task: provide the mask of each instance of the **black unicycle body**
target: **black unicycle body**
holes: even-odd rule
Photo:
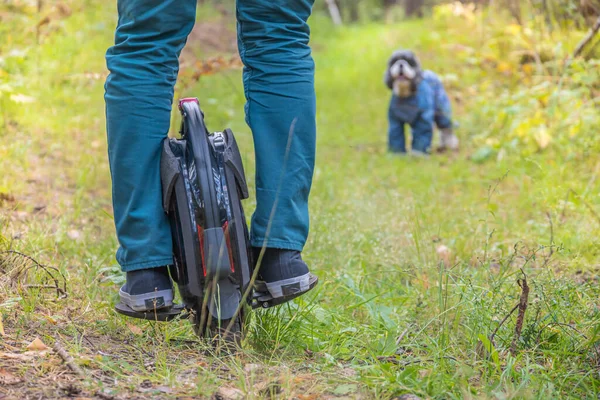
[[[252,263],[246,222],[241,200],[249,197],[240,153],[232,132],[227,129],[221,132],[210,133],[206,127],[203,114],[196,98],[185,98],[178,102],[182,117],[181,139],[164,139],[161,163],[161,177],[163,189],[163,206],[170,220],[173,239],[174,265],[171,270],[172,277],[177,284],[184,308],[190,310],[196,333],[201,336],[222,337],[240,337],[243,327],[245,298],[252,298],[250,283],[252,276]]]

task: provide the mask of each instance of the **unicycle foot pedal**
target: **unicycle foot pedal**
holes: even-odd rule
[[[261,281],[256,281],[254,287],[254,293],[251,302],[252,309],[261,308],[268,308],[282,304],[294,299],[306,293],[315,287],[318,282],[318,278],[316,275],[310,274],[309,281],[309,286],[307,290],[275,298],[274,299],[268,291],[265,283]]]
[[[172,306],[167,308],[154,310],[145,311],[136,311],[132,309],[128,306],[122,303],[115,304],[115,310],[119,313],[126,316],[134,318],[149,320],[154,321],[169,321],[174,319],[181,315],[184,310],[184,305],[175,304]]]

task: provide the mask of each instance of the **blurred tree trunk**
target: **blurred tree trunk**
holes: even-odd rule
[[[422,17],[423,13],[422,9],[424,4],[424,0],[405,0],[405,13],[407,17],[414,17],[412,16]]]
[[[356,22],[358,21],[360,17],[359,8],[359,0],[348,0],[349,12],[349,18],[350,22]]]
[[[341,15],[337,4],[335,0],[326,0],[326,3],[328,7],[330,15],[334,24],[337,25],[341,25],[342,23]]]
[[[582,15],[588,24],[591,25],[593,24],[595,19],[600,16],[600,0],[580,0],[580,4],[579,8]]]
[[[548,4],[548,0],[542,0],[543,13],[544,15],[545,22],[549,30],[552,31],[553,29],[553,20]]]
[[[573,57],[578,57],[582,52],[585,47],[594,37],[598,32],[600,29],[600,18],[599,16],[594,25],[588,33],[581,41],[577,46],[574,52]]]
[[[517,22],[519,25],[523,25],[521,9],[520,0],[509,0],[508,3],[508,7],[510,12],[513,17]]]
[[[397,3],[397,0],[383,0],[383,7],[386,11],[387,10],[391,7]]]

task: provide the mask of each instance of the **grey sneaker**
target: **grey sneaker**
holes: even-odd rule
[[[411,157],[416,158],[429,158],[430,154],[426,152],[424,152],[417,150],[412,150],[410,154]]]
[[[459,141],[457,137],[454,133],[453,128],[449,128],[441,129],[440,132],[440,147],[438,148],[438,152],[443,152],[447,150],[458,151],[459,147]]]
[[[283,297],[296,296],[305,292],[311,289],[311,276],[307,264],[302,260],[300,251],[271,248],[266,248],[265,253],[261,262],[258,278],[265,284],[267,290],[274,299]],[[254,260],[258,261],[261,250],[259,247],[253,247]]]
[[[173,287],[169,276],[167,267],[159,267],[127,272],[125,285],[122,286],[119,292],[121,302],[133,310],[141,312],[161,309],[173,306]]]

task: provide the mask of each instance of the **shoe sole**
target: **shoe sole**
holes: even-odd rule
[[[154,321],[169,321],[177,318],[181,316],[181,318],[186,318],[184,312],[184,305],[174,304],[172,307],[146,311],[134,311],[128,306],[122,303],[115,304],[115,311],[118,313],[129,317]]]
[[[306,274],[296,277],[278,281],[269,283],[264,281],[266,288],[269,293],[273,298],[286,297],[292,296],[301,293],[305,292],[309,290],[310,282],[310,273],[306,273]]]
[[[147,293],[136,295],[131,295],[120,289],[119,292],[121,303],[127,306],[134,311],[140,312],[144,312],[171,307],[173,304],[173,290],[169,289]]]
[[[290,288],[289,280],[285,280],[272,283],[271,285],[283,287],[281,293],[285,290],[288,294],[286,295],[276,297],[272,295],[268,289],[268,284],[263,281],[256,281],[254,286],[255,292],[251,304],[252,308],[268,308],[285,303],[298,297],[305,294],[316,286],[318,282],[318,277],[310,273],[308,275],[308,285],[304,287],[305,279],[305,275],[291,279],[296,279],[299,281],[299,285],[295,285],[293,281]],[[298,287],[306,289],[304,290],[296,290]]]

